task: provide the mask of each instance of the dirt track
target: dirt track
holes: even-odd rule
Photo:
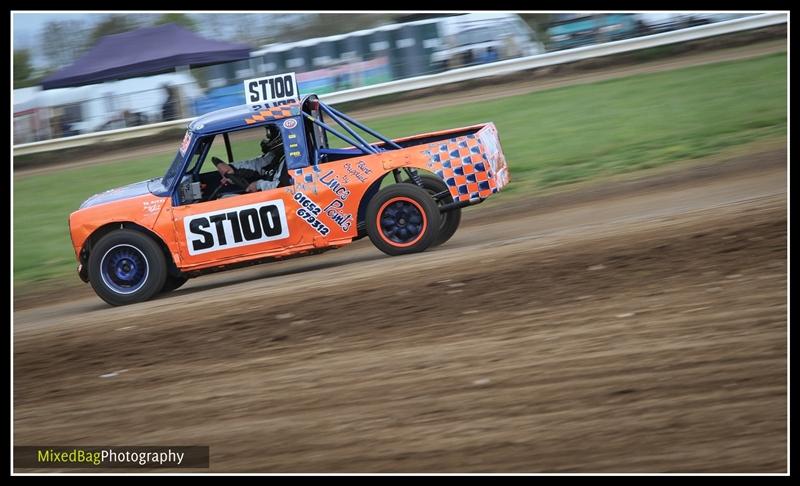
[[[14,444],[211,445],[212,471],[322,472],[470,471],[475,472],[639,471],[786,472],[787,352],[786,151],[774,151],[655,178],[639,179],[575,193],[471,208],[462,227],[450,243],[421,255],[387,258],[365,241],[324,255],[198,279],[168,298],[112,310],[93,297],[15,312]]]

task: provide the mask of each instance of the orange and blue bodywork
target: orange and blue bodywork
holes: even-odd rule
[[[368,206],[387,176],[406,171],[414,181],[419,170],[432,174],[445,183],[450,196],[447,209],[459,208],[480,202],[502,189],[509,181],[509,172],[494,123],[488,123],[389,140],[377,134],[381,141],[372,145],[340,122],[353,120],[321,103],[313,95],[300,102],[274,107],[248,105],[222,110],[200,117],[191,123],[178,153],[165,176],[98,194],[87,200],[68,220],[82,280],[88,281],[87,267],[93,247],[102,236],[118,228],[136,229],[153,238],[163,250],[172,274],[193,276],[250,262],[269,261],[343,246],[366,235],[365,220]],[[290,184],[270,190],[199,202],[182,201],[179,188],[193,156],[203,159],[214,136],[268,123],[277,124],[281,130]],[[347,149],[334,149],[327,146],[327,132],[353,143]],[[327,113],[350,133],[349,137],[323,122],[319,110]],[[404,209],[398,202],[395,209]]]

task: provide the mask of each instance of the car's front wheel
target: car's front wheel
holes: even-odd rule
[[[119,229],[104,235],[93,248],[89,258],[89,279],[96,294],[109,304],[116,306],[145,301],[151,298],[164,288],[167,276],[165,256],[156,242],[148,236],[140,232],[126,229]]]

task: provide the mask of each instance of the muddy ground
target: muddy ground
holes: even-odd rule
[[[212,472],[785,472],[787,467],[787,225],[786,151],[774,150],[714,164],[552,195],[470,208],[458,233],[446,245],[419,255],[388,258],[365,241],[322,255],[200,278],[167,297],[123,308],[110,308],[93,295],[14,311],[14,440],[16,445],[210,445]]]

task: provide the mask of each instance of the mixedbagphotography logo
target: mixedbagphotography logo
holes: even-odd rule
[[[15,446],[14,451],[14,468],[205,468],[209,468],[209,446]]]

